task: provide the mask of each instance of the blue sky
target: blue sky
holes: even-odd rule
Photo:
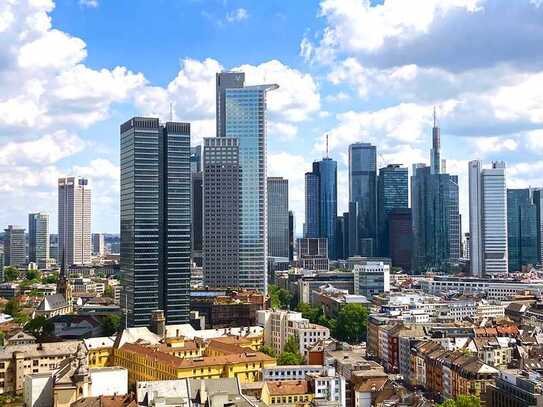
[[[447,170],[460,176],[462,218],[467,225],[467,160],[507,160],[509,187],[543,186],[543,2],[539,0],[390,0],[370,2],[365,0],[278,1],[182,0],[8,0],[0,2],[0,224],[26,224],[28,211],[45,211],[51,213],[51,230],[56,231],[56,178],[66,175],[89,176],[93,189],[93,230],[101,232],[118,232],[119,125],[133,115],[156,115],[167,119],[170,102],[174,107],[175,119],[192,122],[194,145],[204,137],[214,136],[214,73],[222,69],[244,69],[249,83],[276,82],[281,88],[269,95],[268,174],[290,178],[290,204],[296,215],[299,228],[303,221],[303,173],[324,154],[324,134],[329,133],[331,156],[339,161],[339,213],[346,209],[348,198],[346,154],[349,143],[364,140],[378,145],[379,164],[428,162],[433,105],[437,106],[442,133],[443,154],[448,160]]]

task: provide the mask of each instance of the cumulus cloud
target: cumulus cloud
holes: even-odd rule
[[[91,8],[95,8],[98,7],[99,3],[98,0],[79,0],[79,4],[82,6]]]
[[[249,18],[249,14],[247,10],[243,8],[239,8],[237,9],[227,13],[225,17],[225,20],[229,23],[231,23],[240,22]]]

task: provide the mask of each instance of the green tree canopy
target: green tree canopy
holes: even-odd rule
[[[16,267],[10,266],[8,266],[4,268],[4,280],[8,282],[16,280],[19,278],[19,271]]]
[[[365,338],[367,325],[368,313],[366,308],[360,304],[346,304],[339,312],[336,320],[335,333],[336,338],[342,341],[345,341],[353,344],[362,342]]]
[[[114,298],[114,292],[113,287],[108,285],[105,289],[104,292],[103,296],[105,297]]]
[[[46,276],[42,277],[42,283],[47,284],[55,284],[58,282],[58,278],[59,276],[58,272],[54,272]]]
[[[263,353],[267,355],[272,357],[276,357],[276,352],[271,346],[267,345],[262,345],[259,350]]]
[[[26,280],[34,282],[39,282],[40,278],[41,278],[40,274],[38,270],[28,270],[27,272],[26,270],[25,276]]]
[[[268,291],[270,298],[272,308],[281,309],[289,309],[293,296],[289,291],[278,287],[277,285],[270,285]]]
[[[481,403],[480,402],[480,398],[472,395],[459,395],[455,400],[451,399],[445,400],[443,404],[438,404],[437,407],[480,407]]]
[[[11,315],[14,319],[20,312],[21,314],[21,307],[19,301],[15,298],[11,298],[6,304],[4,309],[4,313]]]
[[[24,330],[32,335],[37,338],[42,338],[40,337],[51,335],[54,331],[54,324],[49,320],[43,316],[38,316],[31,320],[24,325]]]
[[[121,327],[121,316],[116,314],[109,314],[105,316],[104,316],[102,320],[102,326],[104,333],[104,335],[109,336],[110,336],[119,331]]]
[[[299,351],[299,344],[295,336],[292,335],[287,338],[287,341],[284,347],[284,351],[278,356],[277,363],[280,365],[298,365],[303,364],[303,357]]]

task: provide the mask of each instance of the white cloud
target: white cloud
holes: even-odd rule
[[[99,3],[98,0],[79,0],[79,4],[82,6],[91,8],[95,8],[98,7]]]
[[[245,20],[249,18],[249,14],[247,10],[243,8],[239,8],[237,9],[232,11],[226,14],[225,19],[228,23],[240,22]]]
[[[519,145],[517,141],[512,138],[490,137],[480,137],[478,138],[474,138],[472,141],[475,145],[480,155],[485,155],[489,153],[505,152],[506,151],[511,152],[517,150]]]

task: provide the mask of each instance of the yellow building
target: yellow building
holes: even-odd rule
[[[307,381],[305,380],[286,380],[284,381],[266,381],[262,389],[261,401],[270,406],[277,405],[286,406],[309,407],[314,396]]]
[[[105,367],[110,365],[111,358],[114,342],[114,337],[99,337],[95,338],[84,339],[84,343],[87,351],[88,363],[89,368],[98,368]]]
[[[145,346],[138,344],[126,343],[119,348],[113,348],[113,365],[128,368],[129,384],[138,381],[164,380],[186,378],[204,379],[209,378],[232,378],[237,377],[241,383],[259,381],[262,377],[261,372],[263,368],[276,366],[276,359],[259,352],[245,352],[237,354],[226,354],[219,356],[208,356],[183,359],[173,355],[169,351],[165,352],[163,346]]]

